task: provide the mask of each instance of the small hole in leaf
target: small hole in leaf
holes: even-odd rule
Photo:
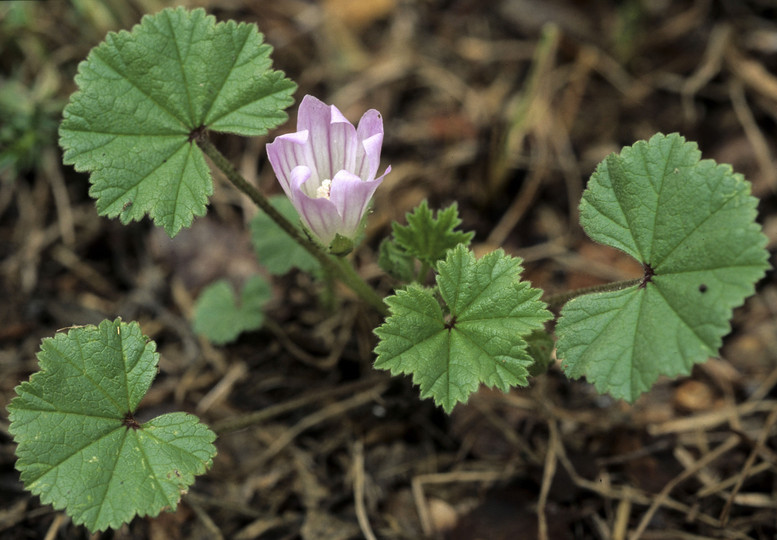
[[[700,284],[698,288],[699,292],[704,293],[708,290],[708,288],[706,284]]]

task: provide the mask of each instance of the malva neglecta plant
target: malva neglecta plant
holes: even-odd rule
[[[561,309],[554,331],[561,368],[570,378],[586,377],[599,391],[632,402],[662,375],[679,376],[718,352],[734,308],[742,304],[768,267],[765,237],[755,219],[757,200],[750,195],[750,184],[728,166],[701,159],[697,146],[676,134],[658,134],[605,158],[593,174],[581,201],[581,225],[592,240],[620,249],[643,264],[644,277],[541,300],[543,292],[522,279],[522,260],[498,250],[477,258],[468,247],[474,233],[460,231],[457,205],[434,211],[425,202],[406,215],[406,225],[395,223],[379,249],[379,265],[398,282],[395,293],[383,299],[356,271],[346,254],[357,248],[371,199],[389,168],[379,175],[384,122],[377,110],[368,110],[355,128],[337,108],[306,95],[299,106],[297,131],[280,136],[267,146],[268,159],[286,196],[267,198],[245,180],[208,139],[211,131],[258,137],[284,122],[296,85],[271,66],[270,49],[254,25],[217,21],[203,11],[177,8],[146,17],[130,32],[110,33],[78,67],[77,90],[65,110],[59,132],[65,163],[89,174],[98,212],[126,223],[148,216],[172,238],[205,210],[214,186],[207,160],[263,210],[250,225],[258,260],[273,274],[281,275],[296,267],[327,280],[339,280],[386,318],[376,330],[375,368],[412,376],[421,393],[449,412],[483,384],[506,391],[545,371],[554,342],[545,327]],[[38,357],[40,370],[19,386],[9,408],[21,477],[27,489],[93,531],[115,528],[139,515],[156,515],[163,509],[173,510],[196,475],[206,472],[215,456],[214,433],[189,414],[170,413],[140,424],[133,415],[155,376],[158,354],[137,323],[116,320],[59,333],[43,341]],[[226,343],[264,323],[263,303],[271,296],[266,278],[256,275],[236,294],[225,281],[204,290],[195,309],[194,328],[215,343]]]

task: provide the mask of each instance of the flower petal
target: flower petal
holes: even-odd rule
[[[382,115],[375,109],[370,109],[363,114],[358,124],[357,132],[357,136],[360,142],[361,141],[377,134],[384,134]]]
[[[313,96],[309,95],[305,95],[302,100],[298,109],[297,130],[301,131],[309,128],[311,122],[314,117],[324,117],[328,123],[330,118],[329,114],[329,106]]]
[[[334,105],[328,106],[319,100],[311,96],[305,96],[300,106],[297,125],[298,131],[306,130],[310,131],[310,143],[313,151],[314,167],[320,179],[330,179],[341,169],[351,170],[355,166],[357,147],[355,129]],[[347,167],[349,161],[351,169]]]
[[[334,238],[336,233],[340,231],[342,221],[334,203],[330,199],[310,197],[306,192],[310,189],[305,185],[310,178],[309,169],[303,166],[294,168],[291,177],[291,192],[290,199],[297,210],[303,223],[325,246],[329,245]]]
[[[266,145],[266,149],[270,163],[281,185],[289,197],[290,195],[290,186],[291,172],[294,167],[301,165],[306,165],[312,170],[313,165],[312,154],[312,150],[308,149],[309,131],[302,131],[279,136],[271,143]]]
[[[357,139],[360,144],[359,158],[356,165],[355,174],[366,180],[370,180],[374,178],[377,172],[379,166],[381,149],[384,131],[382,117],[377,110],[369,109],[362,117],[359,122],[357,130]]]
[[[363,181],[359,177],[345,171],[338,172],[333,179],[329,198],[336,208],[341,220],[341,228],[338,232],[342,235],[353,239],[358,231],[363,216],[375,191],[382,181],[385,174],[390,171],[390,166],[382,177],[369,181]]]
[[[331,107],[331,120],[329,130],[329,138],[328,143],[330,155],[330,162],[332,167],[330,179],[340,170],[345,170],[351,172],[355,172],[357,157],[359,152],[356,129],[342,114],[333,104]]]
[[[360,177],[366,180],[370,180],[374,178],[378,170],[380,163],[380,157],[383,138],[383,133],[378,133],[362,141],[363,154],[364,158],[361,163],[361,165],[357,172]]]

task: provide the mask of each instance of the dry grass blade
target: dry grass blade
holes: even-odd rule
[[[280,452],[300,434],[306,430],[318,424],[345,414],[349,410],[362,406],[376,399],[388,387],[387,383],[383,382],[378,384],[349,398],[329,405],[314,413],[310,414],[282,433],[269,448],[262,452],[253,465],[258,469]]]
[[[376,537],[371,528],[364,501],[365,478],[364,463],[364,450],[362,441],[357,441],[354,446],[353,453],[354,488],[354,497],[357,519],[362,532],[367,540],[376,540]]]
[[[705,455],[695,463],[692,467],[688,468],[666,485],[654,499],[648,509],[643,516],[634,532],[629,538],[632,540],[638,540],[644,532],[657,509],[664,504],[672,490],[678,485],[695,474],[699,471],[725,454],[738,445],[740,441],[739,436],[731,436],[714,450]]]
[[[540,540],[548,540],[548,526],[546,513],[545,511],[551,483],[555,475],[557,463],[557,448],[559,444],[559,437],[558,430],[555,420],[549,420],[548,425],[550,434],[544,468],[540,492],[537,505],[537,509],[539,532],[539,536]]]
[[[303,407],[323,400],[327,398],[332,398],[358,391],[365,388],[377,387],[380,381],[386,381],[382,377],[375,379],[369,379],[341,385],[334,388],[326,388],[322,390],[310,392],[302,396],[261,410],[230,418],[213,424],[213,430],[220,435],[265,422],[273,418]]]
[[[748,456],[736,482],[722,511],[720,517],[721,524],[725,527],[729,520],[731,509],[734,502],[735,498],[741,489],[745,480],[749,475],[757,456],[763,449],[767,438],[770,434],[772,428],[777,421],[777,405],[769,415],[764,425],[754,446]]]
[[[468,482],[489,483],[508,480],[504,471],[457,471],[446,473],[439,473],[418,475],[412,478],[412,493],[423,531],[426,536],[432,536],[436,532],[432,523],[424,491],[424,487],[429,484],[438,484]]]

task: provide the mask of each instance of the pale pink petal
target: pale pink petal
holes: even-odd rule
[[[295,206],[298,210],[300,217],[305,225],[319,240],[324,246],[329,246],[341,228],[341,222],[335,206],[330,200],[323,198],[310,198],[303,194]]]
[[[298,110],[297,127],[297,131],[309,129],[311,118],[320,116],[325,117],[328,123],[329,117],[329,106],[313,96],[309,95],[305,95],[301,102]]]
[[[363,153],[364,158],[359,169],[357,170],[357,174],[362,178],[366,180],[373,179],[377,173],[380,163],[380,157],[383,138],[383,133],[378,133],[362,141]]]
[[[341,235],[352,238],[356,235],[364,214],[375,191],[381,183],[385,175],[390,171],[390,166],[381,177],[370,181],[363,181],[359,177],[343,171],[339,172],[333,179],[330,194],[330,199],[336,207],[342,221],[343,230],[339,231]]]
[[[300,191],[308,195],[310,194],[310,188],[316,184],[312,179],[312,172],[310,168],[304,165],[300,165],[293,168],[289,177],[290,180],[287,195],[294,203],[296,191]],[[313,187],[313,193],[315,194],[316,187]],[[283,191],[287,191],[285,187]]]
[[[303,223],[323,244],[328,246],[334,238],[341,225],[341,220],[334,204],[326,198],[317,198],[308,196],[305,184],[307,180],[304,173],[304,167],[298,167],[293,171],[291,185],[291,194],[290,199],[297,210]]]
[[[309,138],[307,131],[303,131],[279,136],[271,143],[266,145],[267,154],[271,165],[279,181],[287,194],[289,194],[290,175],[293,168],[299,165],[312,165],[312,159],[306,160],[296,154],[304,153],[304,148],[308,143]]]
[[[305,96],[300,106],[297,125],[299,131],[308,130],[310,134],[311,145],[314,164],[313,168],[321,179],[331,179],[334,174],[332,170],[333,166],[331,156],[330,145],[331,108],[312,96]]]
[[[342,229],[339,234],[353,239],[358,230],[362,217],[371,198],[381,181],[364,182],[358,177],[346,171],[339,171],[331,182],[330,199],[334,204],[340,217]]]
[[[382,116],[376,109],[371,109],[366,111],[359,121],[357,129],[357,137],[360,142],[375,135],[384,133]]]
[[[357,130],[357,139],[360,144],[359,158],[354,172],[361,177],[366,180],[374,178],[379,166],[381,148],[383,139],[383,124],[382,117],[378,111],[373,109],[366,111],[359,122]]]
[[[327,177],[331,179],[338,171],[343,170],[352,172],[355,170],[358,152],[358,145],[356,129],[342,114],[335,106],[331,106],[331,119],[329,131],[328,147],[330,158],[331,170],[332,176]]]

